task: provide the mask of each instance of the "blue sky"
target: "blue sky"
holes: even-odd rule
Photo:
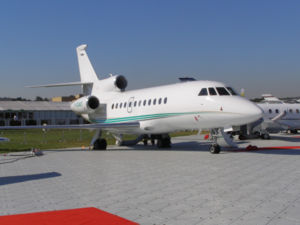
[[[300,1],[212,0],[184,1],[142,0],[80,1],[72,0],[27,1],[2,0],[0,10],[0,51],[0,97],[8,96],[33,98],[38,95],[44,97],[79,93],[80,88],[27,89],[23,86],[29,85],[75,81],[79,80],[78,68],[75,51],[76,46],[85,43],[89,45],[88,54],[99,77],[106,77],[109,73],[126,75],[129,83],[128,89],[133,89],[177,82],[177,78],[184,75],[192,76],[198,79],[223,81],[237,89],[245,88],[247,97],[258,97],[264,93],[271,93],[280,97],[287,96],[300,96]]]

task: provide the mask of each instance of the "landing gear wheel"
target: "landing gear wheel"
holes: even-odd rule
[[[94,142],[93,147],[94,150],[106,150],[107,146],[107,144],[106,140],[101,138],[102,139],[98,139]]]
[[[264,139],[269,140],[270,139],[270,135],[267,133],[265,133],[261,135],[261,138]]]
[[[211,145],[209,149],[210,153],[215,154],[219,154],[221,149],[220,150],[220,146],[216,144],[212,144],[214,145]]]
[[[245,136],[241,134],[240,136],[239,134],[239,140],[246,140],[246,136]]]
[[[162,139],[158,139],[157,142],[157,147],[160,148],[170,148],[171,146],[171,142],[170,138],[160,138]]]

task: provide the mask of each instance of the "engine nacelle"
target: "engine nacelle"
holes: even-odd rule
[[[98,98],[94,96],[84,96],[75,101],[71,104],[71,110],[75,112],[75,113],[82,114],[87,114],[95,112],[96,109],[99,108],[100,104],[100,102]]]
[[[125,88],[127,87],[127,82],[126,78],[122,75],[117,75],[115,79],[114,85],[119,89],[122,91],[126,89]]]

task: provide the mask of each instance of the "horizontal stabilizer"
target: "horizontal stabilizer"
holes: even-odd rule
[[[78,81],[80,82],[75,82],[61,83],[53,84],[39,85],[31,86],[27,86],[25,87],[32,88],[48,87],[56,87],[71,86],[86,85],[90,85],[94,83],[92,82],[84,82]]]

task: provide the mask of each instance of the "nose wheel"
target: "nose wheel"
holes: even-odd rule
[[[217,144],[212,144],[209,149],[210,153],[215,154],[219,154],[221,150],[220,146]]]

